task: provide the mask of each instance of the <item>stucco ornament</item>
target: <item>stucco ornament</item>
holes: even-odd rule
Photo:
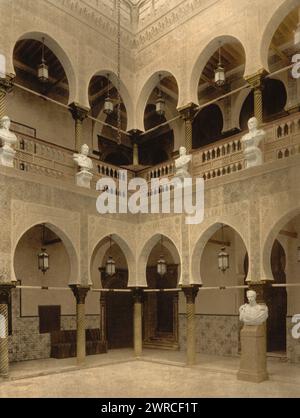
[[[242,137],[242,143],[244,147],[244,155],[246,163],[246,168],[258,166],[263,164],[263,160],[262,152],[259,146],[261,142],[265,137],[267,133],[263,130],[258,128],[258,120],[254,117],[249,119],[248,124],[249,132]]]
[[[14,167],[14,159],[16,152],[13,147],[17,144],[17,138],[15,134],[10,131],[11,122],[9,116],[5,116],[1,119],[0,138],[2,143],[2,147],[0,150],[0,165],[10,167]]]
[[[190,178],[191,176],[189,172],[189,166],[192,160],[192,155],[187,155],[187,152],[185,147],[180,147],[179,150],[179,156],[180,157],[175,160],[175,177],[182,179],[186,178]]]
[[[91,158],[88,157],[89,152],[89,148],[87,144],[83,144],[81,148],[81,153],[73,155],[73,159],[78,166],[80,171],[76,174],[76,184],[81,187],[88,188],[90,188],[90,183],[92,179],[93,175],[91,172],[93,169],[93,164]]]
[[[263,324],[267,320],[268,316],[268,307],[264,304],[258,304],[256,301],[256,292],[250,289],[247,293],[247,298],[249,303],[242,305],[239,310],[240,316],[240,321],[244,322],[245,325],[254,325],[254,326]]]

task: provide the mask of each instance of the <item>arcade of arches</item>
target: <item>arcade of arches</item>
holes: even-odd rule
[[[121,80],[117,78],[116,22],[116,2],[111,0],[80,2],[40,1],[34,6],[32,1],[6,0],[6,13],[0,19],[7,34],[1,38],[1,52],[5,67],[0,83],[0,117],[9,115],[12,129],[18,140],[13,168],[0,165],[0,217],[1,221],[0,264],[0,374],[7,375],[10,362],[41,359],[77,357],[78,364],[83,364],[87,355],[107,353],[115,349],[132,348],[137,357],[142,356],[143,349],[185,351],[187,365],[195,364],[197,355],[239,356],[241,351],[239,308],[246,300],[246,289],[251,288],[257,291],[259,303],[266,303],[269,309],[266,333],[268,355],[300,364],[300,340],[292,335],[293,319],[300,311],[300,81],[291,76],[290,65],[300,46],[294,43],[295,32],[300,23],[300,0],[254,0],[250,3],[242,0],[207,1],[204,9],[202,2],[185,0],[131,2],[121,0]],[[198,225],[186,225],[184,214],[98,214],[96,210],[96,181],[104,177],[118,178],[118,168],[127,170],[128,178],[141,177],[149,181],[153,178],[171,179],[174,174],[174,161],[183,145],[192,156],[191,175],[205,179],[204,220]],[[241,138],[248,130],[247,122],[254,115],[267,135],[261,145],[263,160],[262,166],[246,169]],[[89,156],[93,164],[91,189],[78,187],[75,181],[77,169],[72,158],[85,143],[89,146]],[[221,55],[227,81],[221,85],[215,84],[215,72]],[[223,246],[229,258],[229,267],[221,272],[217,257]],[[48,75],[43,79],[36,74],[42,61],[47,65]],[[251,26],[244,21],[247,15],[254,17]],[[165,271],[159,273],[161,259]]]

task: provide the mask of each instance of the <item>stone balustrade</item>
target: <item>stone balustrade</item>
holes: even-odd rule
[[[18,146],[15,161],[15,168],[22,171],[56,179],[74,184],[75,175],[78,171],[73,159],[74,151],[70,149],[50,143],[32,136],[15,131],[18,138]],[[244,133],[241,133],[193,151],[192,176],[202,177],[207,181],[245,169],[245,164],[241,140]],[[300,152],[300,113],[295,113],[266,124],[262,127],[266,132],[265,140],[261,145],[265,163],[289,157]],[[175,164],[173,159],[142,171],[137,174],[148,182],[156,178],[172,178],[175,172]],[[94,166],[92,188],[95,188],[97,180],[104,177],[119,178],[119,167],[105,163],[91,156]],[[128,181],[135,176],[133,172],[127,171]]]

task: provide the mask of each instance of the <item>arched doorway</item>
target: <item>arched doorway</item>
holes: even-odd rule
[[[269,316],[267,322],[267,352],[286,352],[286,327],[287,305],[287,295],[286,288],[282,287],[271,287],[267,290],[266,297],[266,301],[269,311]],[[286,254],[281,244],[276,240],[273,246],[271,256],[271,266],[274,279],[274,284],[286,284],[286,275],[285,271],[286,265]]]
[[[133,348],[133,301],[131,291],[117,292],[119,291],[111,292],[102,292],[100,298],[100,327],[102,335],[102,339],[106,341],[107,349]],[[128,266],[126,258],[121,248],[112,235],[103,239],[97,246],[94,252],[91,264],[91,277],[94,287],[99,287],[99,281],[102,289],[121,290],[126,290],[128,286]],[[116,269],[115,274],[111,275],[106,273],[106,263],[110,256],[115,262]]]
[[[175,253],[175,247],[171,241],[164,237],[161,241],[156,244],[149,255],[146,272],[147,284],[149,289],[161,289],[161,292],[150,292],[145,294],[144,305],[144,319],[143,324],[144,342],[144,346],[150,348],[178,349],[178,292],[174,291],[163,291],[163,289],[176,289],[178,282],[178,259]],[[162,277],[158,272],[157,263],[162,257],[166,263],[166,272]]]

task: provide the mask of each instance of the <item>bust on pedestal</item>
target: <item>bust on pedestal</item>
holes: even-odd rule
[[[241,334],[241,353],[240,368],[238,374],[238,379],[258,383],[268,379],[266,351],[266,321],[268,317],[268,307],[264,304],[257,304],[256,299],[256,292],[252,290],[247,291],[248,304],[245,304],[240,307],[240,319],[244,324]]]
[[[175,160],[175,176],[173,177],[181,178],[179,179],[184,180],[184,178],[190,178],[191,176],[189,172],[189,166],[192,160],[192,155],[187,155],[186,152],[187,154],[186,148],[182,146],[182,147],[179,148],[179,156],[180,157]]]
[[[16,152],[13,147],[17,142],[17,138],[15,134],[10,131],[10,127],[11,123],[9,116],[5,116],[1,119],[0,138],[2,142],[2,147],[0,150],[0,165],[10,167],[14,167],[14,159]]]
[[[260,142],[262,141],[266,134],[264,130],[258,129],[258,120],[254,117],[248,120],[248,124],[249,132],[243,136],[241,141],[244,146],[244,154],[246,162],[246,168],[262,165],[263,161],[262,151],[259,147]]]
[[[79,187],[90,188],[90,183],[92,179],[93,175],[91,171],[93,168],[93,164],[91,158],[88,157],[89,152],[89,148],[87,144],[83,144],[81,148],[81,153],[79,154],[75,154],[73,155],[73,159],[78,165],[80,169],[80,170],[76,175],[76,183]]]

